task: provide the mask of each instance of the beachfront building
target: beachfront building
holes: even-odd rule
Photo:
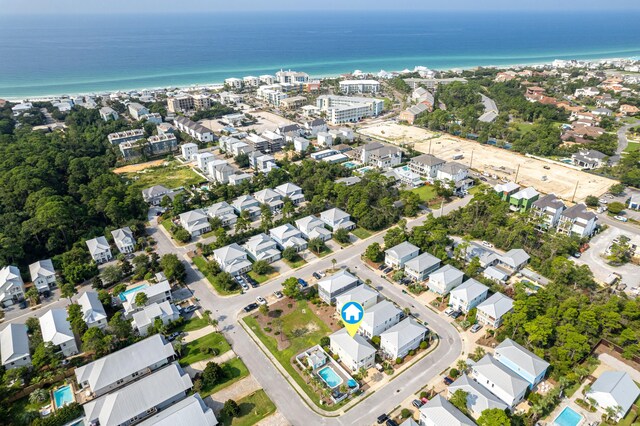
[[[342,294],[358,286],[360,282],[357,277],[356,277],[347,271],[343,269],[336,273],[320,280],[317,285],[318,289],[318,295],[325,303],[329,304],[334,303],[337,297]]]
[[[386,357],[393,360],[400,358],[404,358],[412,350],[416,349],[424,339],[427,333],[427,329],[412,318],[407,318],[400,322],[380,334],[380,348]]]
[[[364,94],[368,93],[375,94],[379,92],[380,88],[380,83],[375,80],[344,80],[339,82],[339,87],[341,92],[347,95],[356,94]]]
[[[316,105],[321,111],[326,113],[330,123],[336,125],[347,123],[355,123],[365,118],[378,116],[384,110],[384,103],[383,99],[326,95],[322,95],[317,98]]]
[[[354,372],[358,371],[362,368],[368,369],[374,366],[376,350],[365,338],[356,333],[352,339],[345,328],[341,329],[330,335],[330,348],[331,352],[339,357],[340,362],[346,366],[350,371]]]
[[[56,284],[56,273],[51,259],[47,259],[38,261],[29,265],[30,276],[33,284],[39,292],[49,291]]]

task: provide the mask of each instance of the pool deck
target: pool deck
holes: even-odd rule
[[[77,400],[76,395],[76,391],[75,387],[72,382],[70,382],[55,388],[50,391],[51,403],[52,408],[53,407],[54,411],[59,409],[63,407],[65,404],[61,406],[57,406],[55,399],[55,392],[60,389],[68,386],[70,388],[70,392],[72,399],[72,401],[68,403],[76,402]]]

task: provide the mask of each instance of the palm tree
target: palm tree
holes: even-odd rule
[[[463,359],[459,359],[456,364],[457,369],[461,372],[466,372],[468,368],[468,366],[465,360]]]
[[[362,366],[359,370],[359,374],[363,380],[368,377],[369,373],[367,369],[363,367]]]
[[[219,331],[218,330],[219,321],[216,319],[212,319],[210,322],[210,324],[214,327],[215,331]]]
[[[35,286],[32,286],[25,294],[25,296],[29,299],[30,303],[32,306],[36,305],[39,301],[39,293]]]
[[[332,265],[332,268],[335,269],[337,262],[337,261],[334,257],[331,261]]]

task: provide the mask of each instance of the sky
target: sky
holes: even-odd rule
[[[391,3],[386,0],[324,0],[320,2],[308,2],[297,0],[236,0],[232,2],[217,0],[112,0],[108,1],[98,0],[0,0],[0,15],[29,14],[53,14],[66,15],[70,14],[121,13],[180,13],[228,11],[283,10],[299,11],[310,10],[433,10],[465,10],[546,11],[572,11],[591,10],[614,11],[640,11],[640,3],[636,0],[538,0],[534,1],[524,0],[395,0]]]

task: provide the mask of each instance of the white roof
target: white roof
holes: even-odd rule
[[[297,237],[301,236],[301,231],[296,228],[288,223],[272,229],[270,231],[271,236],[277,238],[284,243],[287,240],[293,237]]]
[[[160,303],[154,303],[146,306],[140,311],[133,313],[133,322],[136,328],[140,328],[152,324],[156,318],[162,319],[178,315],[178,311],[174,305],[168,301],[164,301]]]
[[[107,318],[107,316],[104,308],[98,297],[98,292],[88,291],[79,296],[78,302],[82,308],[84,321],[88,324],[94,323],[102,320]]]
[[[534,198],[534,197],[539,195],[539,193],[532,187],[527,187],[512,195],[511,198],[520,199],[529,199]]]
[[[484,293],[488,292],[489,288],[474,279],[469,279],[463,283],[459,286],[451,290],[451,297],[456,297],[462,300],[469,301],[474,299]]]
[[[332,343],[334,343],[342,348],[343,350],[352,360],[357,361],[367,358],[376,352],[375,348],[363,337],[356,333],[353,338],[348,333],[346,329],[342,328],[329,336]]]
[[[88,382],[90,387],[94,392],[131,375],[136,372],[175,356],[175,352],[171,343],[167,343],[161,335],[154,335],[150,337],[140,341],[83,366],[76,368],[75,373],[76,379],[78,383]]]
[[[500,362],[503,358],[507,359],[524,371],[531,375],[532,377],[536,377],[547,369],[550,364],[530,351],[511,339],[507,338],[495,348],[495,358]]]
[[[11,323],[0,332],[0,351],[2,366],[30,355],[29,348],[29,344],[26,325]]]
[[[309,232],[313,229],[319,227],[324,229],[324,223],[320,219],[312,215],[310,215],[303,218],[299,219],[295,221],[296,227],[302,231],[306,231]]]
[[[180,221],[184,226],[191,223],[203,220],[207,220],[208,217],[206,213],[203,209],[197,209],[190,211],[186,212],[179,215]]]
[[[74,339],[74,336],[69,323],[67,320],[67,310],[60,308],[52,308],[39,318],[39,319],[43,340],[45,342],[49,342],[56,346]]]
[[[261,233],[250,238],[244,245],[246,249],[250,252],[254,253],[258,253],[261,251],[269,249],[275,249],[276,245],[275,241],[264,233]]]
[[[176,403],[138,424],[140,426],[216,426],[218,422],[212,409],[207,406],[201,398],[199,394],[196,393]]]
[[[323,279],[323,280],[318,281],[318,287],[324,289],[328,293],[332,294],[348,286],[354,282],[358,281],[358,278],[351,274],[347,271],[343,269],[336,273]]]
[[[426,252],[410,260],[405,263],[405,268],[416,271],[424,271],[429,269],[435,265],[440,265],[440,259]]]
[[[619,371],[607,371],[602,373],[600,377],[594,382],[586,396],[594,395],[594,397],[599,394],[604,394],[602,398],[597,398],[598,404],[602,405],[608,403],[612,404],[604,407],[617,405],[621,407],[621,415],[625,414],[640,394],[640,390],[628,373]]]
[[[117,229],[111,232],[115,242],[117,246],[123,245],[121,246],[134,245],[135,241],[132,231],[128,226],[123,228]]]
[[[31,280],[34,281],[39,277],[49,277],[56,274],[51,260],[52,259],[41,260],[36,262],[29,265]]]
[[[188,375],[175,363],[174,363],[124,387],[93,400],[83,406],[87,420],[90,422],[98,420],[101,426],[113,426],[123,424],[135,416],[145,412],[164,402],[184,393],[192,387],[192,382]]]
[[[467,407],[475,413],[480,413],[487,409],[491,409],[496,408],[502,410],[507,409],[508,405],[502,401],[483,386],[463,373],[464,374],[448,387],[450,394],[452,394],[459,389],[467,392]]]
[[[405,241],[385,251],[385,254],[391,255],[397,259],[401,259],[414,253],[419,252],[419,248],[416,246],[406,241]]]
[[[420,336],[424,337],[427,331],[426,327],[423,326],[411,318],[407,318],[380,334],[381,341],[387,341],[395,347],[397,348],[401,348],[415,339]]]
[[[264,203],[266,203],[272,200],[280,200],[282,197],[282,195],[269,188],[267,188],[260,191],[254,193],[254,197],[258,200]]]
[[[288,182],[288,183],[283,184],[276,187],[275,190],[277,192],[284,196],[291,193],[298,191],[302,191],[302,189],[298,186],[292,183]]]
[[[342,210],[337,208],[332,208],[321,213],[322,217],[333,222],[346,218],[350,218],[350,215]]]
[[[531,257],[522,249],[512,249],[500,256],[501,260],[506,263],[513,268],[517,267],[528,261]]]
[[[434,425],[459,426],[473,426],[476,424],[463,414],[452,404],[440,395],[437,395],[420,408],[421,417],[423,416],[429,419]]]
[[[456,280],[464,275],[461,271],[454,267],[450,265],[446,265],[434,272],[429,275],[429,280],[435,280],[439,282],[448,283]]]
[[[146,294],[148,299],[150,299],[155,296],[171,291],[171,287],[167,279],[160,282],[130,293],[126,295],[126,303],[130,304],[135,301],[135,298],[138,293],[143,292]]]
[[[484,312],[492,317],[496,319],[500,318],[507,313],[513,308],[513,300],[507,296],[501,293],[496,293],[478,305],[477,309]]]
[[[104,236],[99,236],[99,237],[92,239],[86,241],[87,246],[91,254],[95,254],[104,252],[110,249],[108,242]]]
[[[473,369],[492,381],[494,385],[501,389],[513,399],[525,391],[530,384],[511,370],[499,362],[491,355],[487,353],[481,360],[474,364]]]
[[[341,306],[348,302],[353,301],[361,304],[366,301],[370,299],[379,295],[379,293],[366,285],[360,285],[345,292],[340,295],[336,297],[336,304]]]
[[[362,321],[363,325],[368,325],[374,328],[378,325],[382,324],[395,317],[401,314],[401,310],[396,307],[393,303],[387,300],[383,300],[365,311]]]

